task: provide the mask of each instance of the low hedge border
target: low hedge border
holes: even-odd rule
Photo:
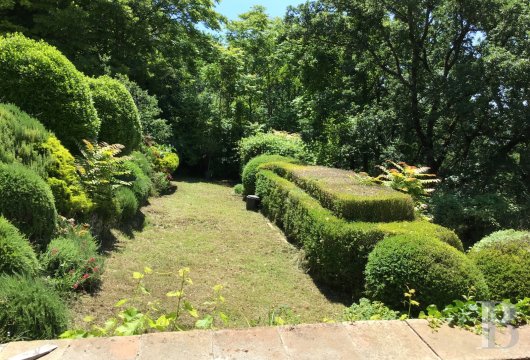
[[[458,238],[452,231],[424,221],[419,220],[407,223],[387,223],[349,222],[336,216],[330,211],[321,206],[319,202],[293,183],[269,170],[263,169],[257,174],[256,191],[262,200],[263,213],[284,230],[286,236],[304,249],[310,270],[318,279],[334,287],[338,287],[351,292],[356,296],[360,295],[364,285],[363,274],[368,256],[377,243],[386,237],[414,232],[424,237],[440,239],[462,250],[462,244]]]
[[[262,168],[271,170],[280,176],[294,183],[318,200],[322,206],[332,211],[336,216],[353,221],[380,222],[405,221],[414,220],[414,204],[412,199],[409,195],[401,193],[383,186],[374,184],[370,185],[360,183],[354,177],[354,173],[349,171],[317,166],[306,166],[279,161],[262,165]]]

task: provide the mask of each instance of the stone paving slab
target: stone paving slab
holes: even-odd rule
[[[511,336],[507,329],[499,329],[496,333],[497,348],[483,348],[483,336],[458,328],[454,328],[444,325],[435,332],[429,326],[427,320],[407,320],[408,324],[421,338],[427,344],[444,360],[495,360],[530,359],[530,325],[516,329],[514,340],[518,340],[511,347],[503,348],[510,345]]]
[[[13,356],[46,344],[55,344],[60,348],[40,359],[47,360],[107,359],[118,360],[176,360],[277,359],[281,360],[316,359],[346,359],[350,360],[365,359],[382,359],[403,360],[407,359],[444,360],[491,360],[530,359],[530,326],[517,329],[517,341],[511,348],[501,348],[510,342],[512,336],[507,332],[497,334],[498,347],[493,349],[482,349],[482,337],[467,331],[443,326],[435,332],[430,328],[426,320],[411,320],[409,321],[375,321],[357,322],[350,324],[327,324],[255,328],[240,330],[198,331],[150,334],[141,336],[70,340],[59,340],[24,342],[15,342],[5,345],[0,345],[0,360],[7,360]]]

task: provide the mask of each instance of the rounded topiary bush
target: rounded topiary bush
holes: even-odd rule
[[[130,154],[131,160],[133,162],[138,165],[143,172],[150,177],[152,176],[154,172],[154,168],[153,164],[149,161],[148,156],[143,153],[139,151],[135,151]]]
[[[17,228],[4,218],[0,216],[0,274],[25,274],[31,276],[35,275],[40,267],[35,253],[28,240],[21,234]]]
[[[125,222],[132,219],[138,210],[139,206],[138,201],[136,197],[134,192],[129,188],[125,187],[120,187],[115,194],[115,200],[120,220]]]
[[[395,310],[403,308],[404,295],[408,288],[416,290],[417,299],[422,309],[432,304],[442,307],[473,292],[478,300],[485,298],[488,294],[488,289],[483,276],[478,269],[466,255],[449,245],[434,239],[402,235],[387,238],[378,243],[369,256],[365,271],[366,293],[369,298],[381,301]]]
[[[242,174],[242,181],[244,189],[243,195],[255,194],[255,190],[256,176],[258,171],[258,167],[263,164],[271,162],[280,162],[298,163],[299,161],[292,158],[285,157],[280,155],[272,155],[264,154],[256,157],[252,159],[244,166]]]
[[[242,139],[239,144],[239,153],[241,166],[243,166],[253,158],[257,156],[265,154],[276,155],[280,155],[297,159],[304,161],[311,162],[312,158],[300,136],[296,134],[291,134],[284,132],[275,131],[267,133],[261,133]]]
[[[31,115],[35,116],[50,130],[55,134],[68,149],[77,152],[79,143],[83,139],[95,139],[98,133],[100,122],[92,102],[90,91],[86,79],[65,56],[52,46],[42,41],[38,42],[27,38],[20,34],[0,36],[0,87],[1,101],[13,103]]]
[[[131,161],[127,161],[123,163],[125,167],[131,174],[123,179],[126,181],[131,182],[131,189],[136,197],[139,204],[144,204],[147,200],[152,190],[153,185],[150,179],[135,162]]]
[[[18,340],[55,339],[65,330],[68,323],[68,314],[67,309],[59,296],[55,291],[40,280],[16,276],[0,275],[0,343]]]
[[[514,300],[526,297],[530,297],[530,232],[526,231],[505,230],[496,232],[484,238],[473,246],[469,253],[470,258],[474,261],[483,274],[488,285],[493,300],[497,300],[510,299]]]
[[[57,214],[52,193],[48,184],[33,171],[19,164],[0,164],[0,215],[2,215],[10,221],[19,229],[28,236],[31,241],[41,246],[45,246],[49,241],[55,230],[56,226]]]
[[[124,151],[125,154],[129,153],[137,147],[141,140],[142,130],[138,111],[131,95],[122,83],[117,80],[107,76],[89,79],[90,87],[95,106],[101,121],[101,127],[99,133],[99,140],[112,144],[121,144],[125,146]]]

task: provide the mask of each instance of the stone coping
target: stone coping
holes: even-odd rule
[[[409,320],[407,321],[363,321],[351,323],[306,325],[256,328],[237,330],[202,331],[148,334],[140,336],[84,339],[76,340],[53,340],[22,342],[16,342],[0,345],[0,359],[7,360],[16,355],[46,344],[58,345],[58,349],[40,359],[46,360],[89,359],[141,360],[161,359],[166,360],[181,359],[185,360],[240,359],[346,359],[350,360],[365,359],[445,359],[465,360],[470,359],[492,360],[503,359],[530,359],[530,326],[522,327],[512,332],[508,329],[498,330],[495,337],[496,345],[483,343],[483,337],[464,330],[452,328],[445,325],[433,332],[426,320]]]

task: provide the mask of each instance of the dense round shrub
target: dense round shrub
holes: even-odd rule
[[[167,174],[163,172],[155,172],[152,177],[151,179],[153,184],[154,195],[159,196],[159,195],[163,195],[168,193],[171,191],[172,187],[171,183]]]
[[[98,245],[87,229],[81,228],[77,228],[58,238],[52,240],[48,245],[45,252],[41,255],[41,264],[44,272],[51,277],[50,282],[59,290],[63,291],[80,290],[85,290],[90,291],[95,289],[100,285],[103,262],[102,257],[98,255]]]
[[[155,145],[148,147],[147,152],[153,164],[155,171],[159,172],[163,172],[169,175],[176,171],[179,165],[179,158],[172,147],[163,145]]]
[[[70,153],[53,134],[47,131],[41,123],[13,105],[0,104],[0,162],[9,163],[20,163],[30,168],[39,174],[50,185],[58,212],[66,216],[71,217],[85,214],[89,212],[91,207],[91,202],[83,188],[75,166],[74,158]]]
[[[312,158],[307,150],[304,143],[301,139],[299,135],[275,131],[276,132],[262,133],[242,139],[239,144],[239,153],[241,166],[245,166],[251,159],[257,156],[265,154],[276,155],[280,155],[297,159],[308,162],[312,162]]]
[[[27,38],[20,34],[14,34],[0,37],[0,92],[2,101],[13,103],[31,115],[36,116],[49,130],[53,131],[65,146],[72,151],[77,151],[79,142],[84,138],[95,139],[98,133],[100,122],[92,102],[90,91],[85,76],[77,70],[72,63],[55,48],[42,41],[38,42]]]
[[[131,189],[136,197],[139,204],[144,204],[147,200],[152,190],[153,185],[150,179],[135,162],[131,161],[127,161],[123,163],[125,167],[130,173],[130,175],[124,177],[124,180],[131,183]]]
[[[470,258],[474,261],[483,274],[488,285],[493,300],[497,300],[510,299],[514,300],[526,297],[530,297],[530,232],[526,231],[505,230],[496,232],[484,238],[473,246],[469,253]]]
[[[154,171],[153,165],[145,154],[139,151],[135,151],[130,154],[131,161],[138,165],[143,172],[145,174],[150,177],[153,175]]]
[[[252,159],[247,163],[243,169],[242,174],[242,181],[244,188],[244,195],[254,194],[255,190],[256,176],[258,171],[258,167],[263,164],[271,162],[275,162],[279,161],[293,163],[298,163],[299,161],[292,158],[285,157],[280,155],[271,155],[265,154],[256,157]]]
[[[366,293],[369,298],[381,301],[395,310],[403,308],[403,295],[408,288],[416,290],[417,300],[422,308],[432,304],[442,307],[473,292],[479,301],[488,295],[488,289],[483,276],[473,262],[462,253],[451,246],[438,240],[408,235],[402,235],[387,238],[377,244],[369,256],[365,271]]]
[[[0,343],[15,340],[55,339],[65,330],[68,323],[68,311],[58,294],[40,280],[16,276],[0,275],[0,325]]]
[[[0,274],[4,273],[11,274],[25,274],[31,276],[35,275],[39,267],[36,255],[28,240],[21,234],[17,228],[10,223],[4,218],[0,216]]]
[[[138,210],[139,206],[138,201],[136,197],[134,192],[129,188],[125,187],[120,187],[115,194],[115,198],[119,219],[124,222],[132,219]]]
[[[33,171],[19,164],[0,164],[0,213],[10,221],[19,229],[28,236],[31,241],[41,246],[45,246],[51,237],[56,227],[57,214],[52,193],[48,184]]]
[[[99,133],[99,140],[111,144],[121,144],[125,146],[123,153],[128,154],[138,146],[141,140],[142,130],[138,111],[131,95],[122,83],[117,80],[107,76],[89,79],[90,87],[95,106],[101,121],[101,127]]]

